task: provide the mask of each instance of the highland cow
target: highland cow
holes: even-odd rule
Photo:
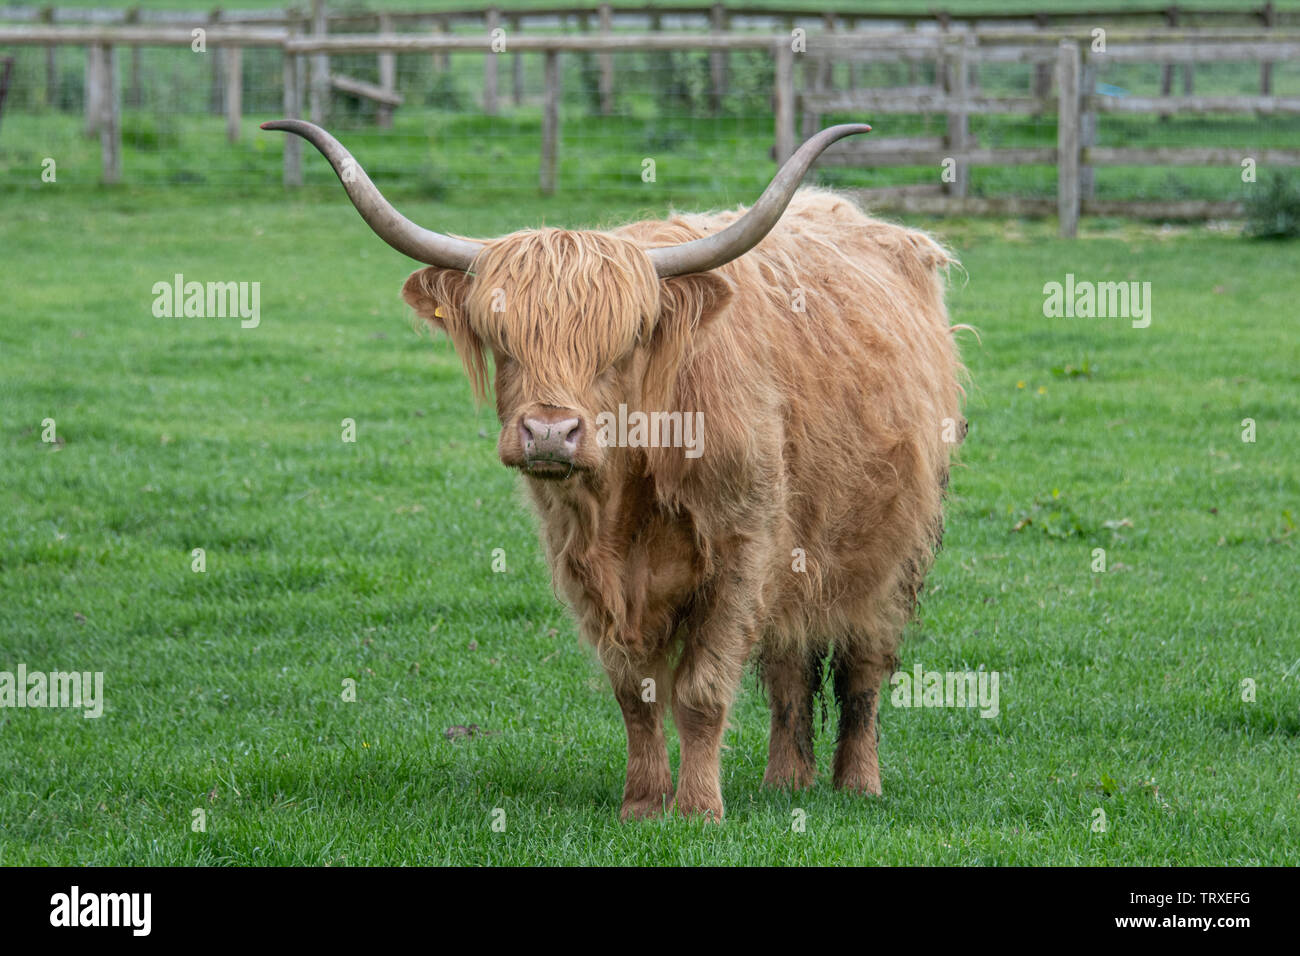
[[[427,231],[399,215],[340,144],[322,130],[299,120],[265,125],[302,135],[329,159],[363,218],[393,247],[426,264],[404,284],[403,297],[425,321],[449,335],[480,398],[495,384],[501,462],[522,472],[537,511],[554,580],[606,670],[626,726],[628,758],[621,813],[626,820],[676,810],[721,819],[720,752],[728,715],[748,661],[755,658],[772,712],[765,784],[799,789],[814,782],[813,719],[827,658],[839,717],[832,783],[860,794],[879,794],[878,699],[941,535],[951,446],[964,435],[959,364],[944,304],[945,251],[924,233],[870,218],[847,199],[828,191],[797,188],[812,161],[833,141],[870,127],[834,126],[803,144],[750,210],[637,223],[607,232],[536,229],[480,242]],[[700,424],[696,456],[667,441],[609,441],[609,416],[628,411],[687,416]],[[669,701],[682,748],[675,789],[666,750],[664,719]]]

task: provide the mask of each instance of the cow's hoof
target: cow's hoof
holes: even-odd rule
[[[723,805],[720,796],[699,799],[685,798],[679,795],[676,801],[676,809],[681,815],[691,817],[699,817],[717,823],[721,822],[724,814]]]
[[[880,796],[882,792],[881,782],[878,775],[845,775],[834,780],[834,789],[847,791],[860,794],[864,796]]]
[[[663,815],[665,808],[671,806],[673,801],[672,792],[639,799],[624,798],[620,813],[620,819],[625,822],[640,820],[652,819]]]

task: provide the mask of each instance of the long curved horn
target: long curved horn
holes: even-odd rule
[[[709,271],[737,258],[759,243],[775,225],[790,202],[803,177],[817,157],[829,146],[843,137],[871,131],[871,126],[864,124],[844,124],[827,128],[807,140],[781,168],[757,201],[744,216],[720,232],[674,246],[653,248],[646,250],[660,277]]]
[[[423,228],[402,216],[383,196],[351,154],[328,132],[309,122],[285,119],[262,123],[263,130],[281,130],[301,136],[317,148],[331,164],[356,208],[375,233],[392,247],[413,259],[432,265],[468,271],[477,255],[483,247],[482,243],[448,236]]]

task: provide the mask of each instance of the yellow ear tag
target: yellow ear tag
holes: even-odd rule
[[[438,318],[445,318],[444,314],[440,306],[435,308],[434,316]]]

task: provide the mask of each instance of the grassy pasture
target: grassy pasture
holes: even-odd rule
[[[1080,242],[1057,241],[1052,222],[923,220],[960,254],[949,298],[971,368],[970,433],[953,476],[947,536],[904,650],[902,669],[998,671],[1001,712],[882,707],[884,797],[866,802],[818,786],[795,795],[762,790],[768,714],[751,675],[737,700],[723,761],[724,826],[677,820],[619,825],[624,735],[616,704],[553,594],[516,478],[497,463],[495,415],[475,405],[448,343],[416,333],[396,291],[412,266],[369,234],[314,151],[306,152],[307,187],[294,197],[276,189],[282,137],[253,131],[278,106],[277,63],[250,51],[247,133],[231,148],[207,107],[207,65],[146,50],[146,104],[123,114],[127,188],[100,190],[98,142],[83,137],[75,102],[60,114],[39,106],[40,53],[21,50],[0,155],[0,670],[102,670],[106,713],[0,709],[0,864],[1296,864],[1300,825],[1300,612],[1293,597],[1300,481],[1300,246],[1246,242],[1231,231],[1086,220]],[[536,199],[537,104],[477,117],[479,59],[466,59],[449,89],[398,80],[413,96],[386,134],[363,111],[330,124],[414,219],[475,236],[535,225],[600,226],[667,211],[751,201],[771,174],[765,78],[735,73],[736,99],[721,120],[663,107],[651,79],[678,66],[649,60],[620,87],[617,118],[591,117],[579,60],[568,57],[559,197]],[[1102,145],[1296,146],[1300,132],[1292,119],[1102,117]],[[261,320],[155,317],[152,288],[179,273],[189,280],[260,282]],[[1099,169],[1098,197],[1237,198],[1245,193],[1237,169]],[[1045,318],[1043,285],[1078,280],[1150,282],[1153,320]],[[972,123],[983,146],[1051,145],[1052,119],[993,117]],[[1053,169],[975,169],[973,194],[1052,195]],[[821,170],[822,182],[844,186],[933,181],[933,169]],[[1198,93],[1254,92],[1258,70],[1250,64],[1197,70]],[[982,0],[941,4],[952,10],[1071,8],[1064,0]],[[1158,67],[1136,67],[1101,78],[1136,93],[1158,88]],[[921,116],[874,120],[881,136],[936,134]],[[986,70],[985,89],[1010,92],[1025,77]],[[825,778],[833,743],[833,712],[816,745]],[[1279,93],[1295,93],[1300,74],[1289,64],[1274,75]],[[339,59],[338,68],[371,79],[372,58]],[[78,59],[67,54],[65,95],[79,97]],[[461,8],[458,0],[411,0],[384,7]],[[39,184],[43,158],[58,158],[58,183]],[[658,159],[658,183],[640,182],[643,157]],[[930,0],[896,0],[895,9],[930,9]],[[341,441],[343,419],[356,421],[356,443]],[[206,571],[192,571],[193,548],[205,549]]]
[[[0,669],[103,671],[107,706],[97,721],[68,710],[0,710],[0,864],[850,863],[1294,864],[1300,818],[1300,616],[1293,596],[1300,461],[1297,245],[1249,243],[1228,232],[1091,222],[1081,242],[1056,241],[1050,222],[928,222],[963,258],[949,295],[955,321],[977,325],[983,343],[965,335],[971,431],[953,479],[948,533],[902,659],[903,669],[999,671],[1000,715],[986,721],[970,710],[882,708],[884,798],[863,802],[819,785],[795,796],[761,789],[768,716],[749,677],[728,731],[722,778],[729,818],[719,828],[678,820],[618,825],[624,736],[616,705],[553,595],[516,479],[495,460],[495,416],[475,407],[448,343],[416,334],[396,291],[411,265],[372,237],[334,185],[300,195],[185,188],[104,190],[55,185],[0,194]],[[473,236],[542,223],[577,226],[666,211],[652,201],[573,194],[553,200],[457,191],[441,202],[407,196],[412,217]],[[261,323],[153,316],[151,287],[179,272],[188,279],[261,282]],[[1043,283],[1076,278],[1151,282],[1152,323],[1043,317]],[[834,724],[817,739],[822,769],[828,768]],[[342,419],[356,420],[357,443],[341,442]],[[57,443],[41,441],[43,419],[56,420]],[[206,549],[206,572],[191,571],[192,549]],[[480,733],[449,741],[447,729],[472,724]],[[1105,548],[1108,571],[1093,572],[1094,548]],[[356,703],[341,699],[343,680],[357,681]],[[1242,442],[1244,418],[1256,421],[1256,442]],[[206,833],[191,830],[194,810],[206,811]],[[806,812],[806,831],[792,832],[793,810]],[[509,570],[491,571],[499,547]]]

